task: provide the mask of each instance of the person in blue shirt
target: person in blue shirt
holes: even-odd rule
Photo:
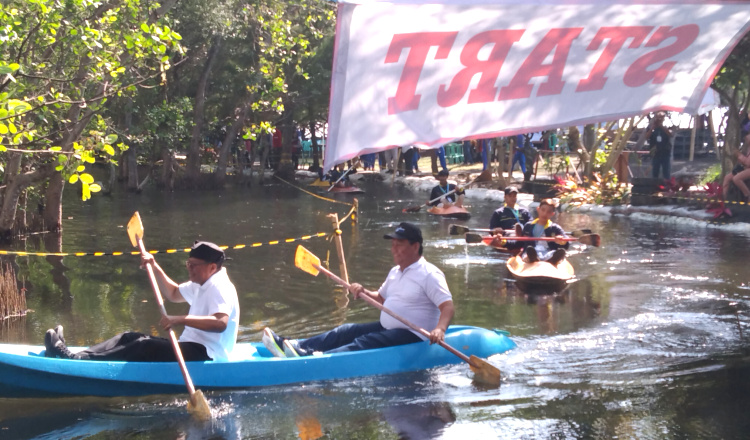
[[[493,235],[499,234],[504,235],[506,230],[510,230],[515,228],[517,223],[522,227],[532,219],[528,210],[517,205],[518,188],[514,186],[507,186],[504,191],[504,205],[492,213],[489,229],[491,230]]]
[[[437,175],[437,177],[439,184],[432,189],[430,197],[430,206],[436,206],[449,207],[454,205],[458,207],[462,207],[465,193],[463,189],[459,188],[454,184],[449,184],[447,181],[449,174],[448,170],[441,170]],[[451,193],[455,188],[455,192]]]
[[[556,266],[566,257],[566,250],[569,246],[569,242],[561,239],[568,238],[564,230],[557,224],[551,220],[556,211],[557,203],[552,199],[542,199],[537,209],[537,218],[525,224],[522,230],[522,235],[528,237],[556,237],[556,241],[546,241],[524,242],[529,245],[524,249],[525,260],[530,263],[541,261],[546,261]]]

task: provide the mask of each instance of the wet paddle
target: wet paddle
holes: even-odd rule
[[[188,371],[177,339],[174,332],[170,327],[169,332],[170,339],[187,388],[190,396],[190,401],[188,405],[188,410],[195,418],[206,421],[210,420],[212,416],[210,408],[204,395],[200,390],[196,390]],[[127,231],[133,246],[138,248],[142,254],[148,254],[142,240],[144,229],[138,212],[136,211],[131,218],[127,226]],[[146,265],[153,291],[161,312],[165,316],[167,315],[159,288],[151,265]]]
[[[585,234],[578,237],[566,237],[562,238],[564,241],[571,242],[577,241],[585,245],[599,247],[601,243],[601,237],[597,234]],[[556,237],[528,237],[524,236],[522,237],[513,236],[509,237],[499,237],[508,241],[555,241]],[[465,238],[467,243],[479,243],[483,242],[483,235],[472,233],[466,233]]]
[[[430,206],[433,203],[441,199],[442,197],[450,195],[454,193],[458,190],[458,186],[455,189],[443,194],[439,197],[432,200],[422,205],[404,208],[401,212],[408,213],[413,213],[418,212],[420,211],[422,207]]]
[[[496,387],[500,385],[500,371],[488,362],[478,357],[473,355],[469,357],[454,348],[441,340],[438,344],[469,364],[471,369],[475,374],[475,378],[482,383]],[[350,284],[323,267],[319,258],[301,245],[297,249],[295,257],[295,265],[300,269],[314,276],[321,272],[342,286],[349,289]],[[359,296],[371,305],[390,315],[412,329],[429,338],[429,332],[417,326],[379,303],[367,295]]]
[[[452,224],[449,227],[449,235],[461,235],[465,234],[469,232],[489,232],[493,231],[489,229],[475,228],[470,228],[462,225]],[[592,234],[592,230],[588,229],[580,229],[565,233],[574,237],[579,237],[585,235]],[[514,233],[516,231],[510,230],[504,230],[508,232]]]
[[[327,190],[327,192],[329,192],[343,179],[344,179],[347,174],[358,165],[360,161],[358,159],[354,164],[339,177]]]

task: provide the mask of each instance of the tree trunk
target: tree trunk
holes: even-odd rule
[[[219,153],[216,169],[214,173],[214,182],[217,187],[223,187],[226,180],[226,173],[229,155],[231,154],[232,148],[236,140],[237,135],[244,124],[251,105],[250,100],[246,98],[242,104],[235,111],[235,119],[227,131]]]
[[[259,171],[259,184],[262,185],[264,184],[265,170],[266,165],[271,148],[272,150],[272,145],[269,141],[268,145],[264,145],[268,139],[267,140],[267,136],[264,132],[261,136],[260,146],[263,146],[260,164]]]
[[[62,230],[62,196],[65,182],[60,172],[56,172],[50,178],[45,193],[45,201],[43,215],[43,220],[47,231],[57,232]]]
[[[187,163],[186,176],[189,184],[197,182],[200,174],[200,150],[202,138],[201,138],[204,116],[206,93],[208,81],[212,68],[215,63],[222,41],[220,36],[215,36],[209,49],[203,71],[200,78],[196,92],[194,111],[194,123],[191,135],[191,140],[187,156]]]
[[[161,183],[163,187],[170,191],[174,191],[174,182],[175,162],[174,155],[171,149],[165,147],[162,148],[162,161],[163,165],[162,172]]]
[[[4,239],[9,239],[12,234],[14,227],[18,202],[22,192],[29,186],[43,181],[55,172],[53,166],[49,165],[45,165],[33,171],[14,176],[5,188],[2,207],[0,210],[0,236]]]
[[[584,132],[582,136],[582,141],[584,149],[587,153],[588,158],[583,171],[584,179],[590,182],[593,175],[594,159],[597,147],[596,140],[596,130],[594,124],[589,124],[584,127]]]
[[[309,171],[317,171],[321,168],[320,163],[320,148],[318,144],[318,140],[316,134],[316,126],[315,122],[311,121],[310,123],[311,139],[311,151],[313,162],[312,166]]]
[[[286,180],[295,180],[294,165],[292,161],[292,157],[293,139],[296,135],[296,128],[293,121],[294,109],[295,106],[293,102],[285,102],[280,125],[282,137],[282,146],[281,157],[276,172],[278,176]]]
[[[125,160],[127,168],[127,184],[126,186],[128,190],[134,192],[138,190],[139,180],[137,158],[137,151],[136,147],[132,146],[125,152]]]
[[[605,164],[601,170],[602,176],[606,175],[611,170],[618,158],[627,146],[627,142],[635,128],[641,121],[644,117],[640,117],[636,123],[634,116],[629,119],[627,119],[625,125],[619,128],[618,133],[613,143],[612,148]]]

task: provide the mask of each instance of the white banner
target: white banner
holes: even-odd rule
[[[697,113],[702,99],[722,62],[750,26],[750,4],[743,2],[652,1],[641,3],[586,0],[476,2],[468,4],[447,0],[438,5],[411,1],[339,4],[325,165],[325,169],[359,155],[407,145],[436,148],[451,141],[467,138],[487,138],[611,120],[658,110]]]

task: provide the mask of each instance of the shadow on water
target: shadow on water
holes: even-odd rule
[[[450,222],[423,213],[401,214],[402,207],[425,201],[402,187],[368,183],[360,200],[360,224],[341,224],[350,280],[377,290],[393,262],[383,234],[399,221],[415,222],[424,230],[426,258],[444,271],[456,304],[454,323],[509,330],[519,348],[487,360],[502,370],[503,384],[499,390],[474,387],[468,367],[463,363],[423,372],[244,390],[206,392],[217,417],[209,424],[196,423],[185,413],[185,395],[101,399],[97,398],[0,399],[0,439],[140,438],[310,439],[315,438],[350,439],[438,438],[449,439],[540,438],[627,439],[698,438],[745,439],[750,426],[744,412],[750,405],[750,363],[748,356],[750,289],[745,262],[750,258],[748,236],[621,216],[605,220],[580,214],[559,214],[557,221],[567,229],[588,228],[602,234],[602,248],[573,247],[570,258],[578,278],[565,291],[542,295],[524,292],[506,276],[505,257],[482,245],[469,245],[447,233]],[[141,211],[149,250],[182,249],[198,238],[229,245],[260,243],[264,245],[228,251],[228,270],[241,298],[241,341],[257,341],[266,325],[287,336],[304,337],[344,323],[378,320],[378,311],[358,301],[349,301],[341,289],[325,279],[311,277],[293,268],[294,244],[284,244],[284,240],[331,229],[329,212],[346,213],[347,206],[325,203],[279,184],[246,191],[124,194],[69,206],[60,247],[63,251],[131,251],[131,246],[123,227],[135,210]],[[0,327],[0,342],[42,344],[44,330],[62,322],[72,345],[89,345],[128,329],[157,333],[158,314],[147,279],[135,256],[16,258],[19,271],[29,280],[28,307],[35,311],[11,327]],[[309,239],[304,245],[338,271],[336,251],[326,239]],[[183,279],[185,253],[157,254],[160,265],[176,279]],[[472,219],[462,224],[483,229],[496,206],[472,199]],[[30,239],[27,250],[44,250]],[[167,305],[175,314],[185,310],[179,305]]]

